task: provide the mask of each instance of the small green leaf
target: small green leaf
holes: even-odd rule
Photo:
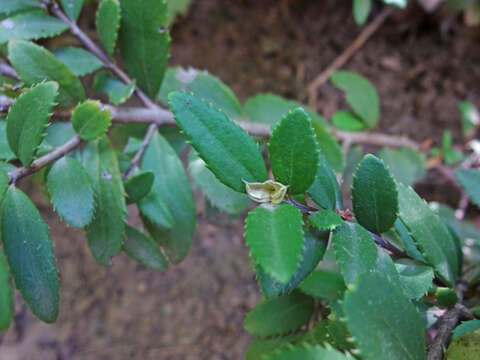
[[[456,340],[465,334],[474,331],[478,329],[480,329],[480,320],[472,320],[468,321],[463,322],[454,329],[453,332],[452,340]]]
[[[290,335],[286,335],[281,337],[267,338],[255,338],[249,345],[246,355],[245,360],[264,360],[265,356],[272,353],[276,350],[287,347],[292,341],[297,339],[299,335],[294,334]]]
[[[118,0],[103,0],[99,6],[96,15],[96,26],[100,41],[106,51],[110,57],[113,55],[117,41],[119,28],[120,28],[121,12],[120,4]]]
[[[206,163],[208,167],[222,183],[239,192],[245,192],[245,185],[242,181],[253,182],[262,182],[267,180],[267,173],[264,161],[258,146],[240,127],[227,118],[225,114],[194,96],[184,92],[174,92],[169,95],[170,108],[174,114],[176,122],[183,131],[192,145]]]
[[[353,3],[353,12],[355,23],[358,25],[363,25],[366,21],[371,11],[371,0],[354,0]]]
[[[340,215],[336,212],[332,210],[321,210],[314,213],[308,217],[309,220],[312,225],[321,230],[333,230],[338,226],[342,224],[342,219]]]
[[[346,288],[344,281],[342,276],[328,271],[322,270],[315,270],[312,274],[305,279],[299,286],[299,290],[310,296],[328,301],[332,301],[339,297],[343,292]]]
[[[0,13],[10,14],[10,13],[22,11],[31,9],[40,8],[41,8],[42,5],[40,0],[0,0]]]
[[[54,322],[58,316],[59,294],[59,284],[52,245],[47,225],[34,205],[22,191],[12,186],[8,190],[2,205],[1,226],[1,231],[5,253],[7,257],[11,272],[15,280],[16,285],[32,312],[41,320],[48,323]]]
[[[467,194],[474,204],[480,207],[480,171],[473,169],[465,169],[457,168],[455,171],[455,175],[458,181]]]
[[[370,154],[365,156],[358,167],[353,180],[352,195],[353,208],[357,221],[363,226],[374,233],[379,234],[386,231],[392,227],[397,217],[398,209],[398,203],[396,185],[388,170],[381,160]]]
[[[304,109],[298,108],[288,113],[276,127],[272,132],[268,146],[270,163],[276,181],[289,186],[288,190],[290,194],[299,194],[305,192],[314,181],[318,166],[318,152],[316,139],[312,128],[311,121]]]
[[[128,100],[133,93],[135,89],[135,83],[125,84],[105,71],[103,71],[96,74],[94,78],[93,88],[98,91],[105,93],[108,95],[110,102],[116,105],[119,105]]]
[[[319,159],[319,163],[316,177],[313,183],[307,191],[307,192],[315,203],[325,209],[329,209],[333,210],[337,208],[342,210],[343,206],[342,195],[340,191],[336,177],[331,168],[324,157],[320,154]]]
[[[404,148],[396,149],[384,148],[378,153],[378,157],[383,160],[385,164],[389,169],[393,177],[398,181],[408,186],[412,185],[423,177],[426,170],[425,155],[410,148]]]
[[[369,360],[421,360],[426,359],[425,348],[425,336],[422,321],[418,312],[399,287],[380,274],[364,274],[358,278],[353,287],[346,293],[343,306],[348,327],[362,355],[362,359]]]
[[[156,97],[163,79],[169,55],[170,36],[167,28],[168,16],[168,9],[165,0],[144,0],[140,2],[137,0],[120,0],[122,14],[119,41],[121,54],[128,72],[131,77],[135,79],[139,87],[147,93],[152,98]]]
[[[395,262],[395,266],[400,276],[400,280],[403,288],[407,296],[411,299],[418,299],[427,293],[432,283],[434,276],[433,270],[431,267],[415,261],[407,259],[400,259]]]
[[[149,171],[140,172],[130,177],[124,184],[127,195],[127,203],[129,204],[138,202],[146,196],[150,191],[154,182],[154,176],[153,172]]]
[[[322,123],[316,119],[312,119],[312,124],[320,152],[325,158],[330,165],[336,172],[342,172],[344,165],[343,153],[338,143],[334,137],[327,131]]]
[[[319,345],[314,345],[305,344],[297,346],[282,349],[263,358],[266,360],[320,360],[352,360],[354,359],[351,355],[342,353],[335,349],[331,347],[325,348]]]
[[[360,121],[355,115],[347,111],[338,111],[333,115],[332,120],[333,125],[338,128],[342,130],[351,131],[359,131],[364,130],[365,124]]]
[[[244,322],[244,326],[247,331],[253,334],[261,336],[280,335],[299,329],[304,324],[308,321],[313,311],[314,306],[312,298],[296,291],[290,294],[265,300],[259,304],[248,313]]]
[[[83,139],[88,141],[93,140],[105,134],[111,123],[111,117],[110,112],[106,109],[101,110],[100,102],[91,100],[88,100],[77,106],[73,112],[71,121],[76,133]]]
[[[480,123],[480,115],[477,108],[471,103],[467,101],[463,101],[458,104],[458,107],[461,113],[462,117],[462,131],[464,136],[468,138],[472,136],[474,131]]]
[[[8,143],[6,129],[6,121],[4,120],[0,120],[0,160],[10,161],[15,159],[16,155],[12,152]]]
[[[10,41],[8,48],[8,56],[11,63],[23,81],[29,85],[37,83],[46,80],[51,80],[56,81],[59,85],[59,93],[57,100],[62,106],[74,106],[85,98],[85,93],[82,85],[78,78],[69,70],[65,64],[44,48],[33,43],[21,40]]]
[[[11,107],[8,113],[7,119],[6,132],[9,145],[12,150],[18,157],[24,166],[29,166],[34,159],[37,149],[45,135],[45,129],[51,116],[50,112],[54,105],[54,100],[57,95],[58,85],[53,82],[46,82],[33,87],[20,96]]]
[[[78,18],[81,12],[83,5],[84,0],[61,0],[61,3],[64,10],[68,17],[74,21],[76,21]]]
[[[9,268],[4,254],[0,251],[0,331],[6,330],[9,327],[14,314],[13,297],[13,293],[14,293],[11,282],[11,276]]]
[[[75,136],[75,132],[72,127],[71,122],[55,122],[49,126],[46,130],[46,135],[44,139],[49,144],[53,147],[58,147],[62,145],[70,140]]]
[[[47,181],[47,185],[51,198],[54,207],[61,217],[72,226],[80,228],[89,224],[93,216],[94,204],[94,190],[89,176],[79,161],[71,157],[66,156],[56,161],[48,173]]]
[[[126,227],[126,237],[123,246],[124,251],[131,257],[148,268],[159,270],[166,270],[168,266],[168,262],[158,246],[155,242],[141,232],[128,224]]]
[[[330,77],[330,79],[334,85],[346,92],[346,100],[353,110],[364,122],[369,127],[373,127],[378,123],[380,110],[380,101],[376,90],[369,80],[360,75],[350,71],[335,71]]]
[[[102,62],[95,56],[91,53],[81,48],[75,47],[63,47],[61,48],[57,48],[51,52],[66,65],[74,75],[78,76],[82,76],[87,75],[99,69],[103,66]]]
[[[68,25],[56,18],[48,15],[43,10],[33,10],[31,11],[19,13],[0,21],[0,44],[5,43],[11,40],[35,40],[43,38],[52,37],[60,34],[68,29]]]
[[[455,305],[459,300],[456,291],[452,289],[443,287],[437,287],[435,293],[436,299],[439,305],[438,306],[451,308],[455,306]]]

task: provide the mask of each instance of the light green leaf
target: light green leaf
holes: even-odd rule
[[[84,165],[93,182],[96,196],[95,213],[92,222],[85,228],[89,246],[96,260],[102,265],[107,266],[111,264],[111,258],[121,250],[125,233],[126,206],[123,185],[117,159],[115,152],[111,147],[108,140],[105,136],[94,141],[88,142],[84,150],[83,157]]]
[[[364,155],[363,150],[361,146],[352,146],[346,155],[345,160],[345,167],[342,176],[343,181],[341,187],[342,187],[342,191],[346,192],[350,191],[353,181],[353,175]]]
[[[467,194],[474,204],[480,207],[480,171],[473,169],[465,169],[457,168],[455,171],[455,175],[458,181]]]
[[[0,160],[10,161],[14,159],[16,159],[16,155],[12,152],[8,143],[6,129],[6,121],[2,119],[1,121],[0,119]]]
[[[476,359],[480,357],[480,330],[477,330],[470,332],[451,342],[445,355],[445,360],[471,360]]]
[[[131,257],[148,268],[159,270],[166,270],[168,266],[168,262],[158,246],[155,242],[138,230],[128,224],[126,227],[126,237],[123,246],[124,251]]]
[[[336,177],[331,168],[324,157],[320,154],[319,159],[319,163],[316,177],[313,183],[307,191],[307,192],[316,204],[325,209],[329,209],[333,210],[337,208],[342,210],[343,206],[342,195],[340,191]]]
[[[221,210],[231,214],[237,214],[245,211],[251,202],[246,195],[237,192],[228,187],[220,182],[210,170],[206,166],[205,162],[195,154],[193,150],[189,153],[189,170],[195,184],[199,187],[210,202],[216,207]]]
[[[384,148],[378,153],[378,157],[383,160],[385,164],[389,169],[393,177],[398,181],[408,186],[412,185],[423,177],[426,170],[425,155],[410,148],[404,148],[396,149]]]
[[[83,5],[84,0],[61,0],[61,3],[65,13],[66,13],[68,17],[74,21],[76,21],[78,18],[81,12]]]
[[[452,340],[456,340],[465,334],[474,331],[478,329],[480,329],[480,320],[472,320],[468,321],[463,322],[454,329],[453,332]]]
[[[170,24],[174,21],[176,17],[180,15],[184,15],[187,13],[188,9],[192,2],[192,0],[169,0],[167,1],[168,9],[168,21]]]
[[[59,284],[52,245],[47,225],[34,205],[26,195],[20,190],[12,186],[8,190],[2,205],[1,224],[1,231],[5,253],[7,257],[11,272],[15,280],[16,286],[20,291],[24,300],[29,306],[33,314],[43,321],[49,323],[54,322],[58,316],[59,294]]]
[[[46,135],[44,141],[48,142],[52,147],[57,147],[62,145],[73,138],[75,136],[75,132],[72,127],[71,122],[55,122],[49,126],[46,130]]]
[[[457,277],[459,268],[458,263],[456,246],[446,226],[434,212],[429,207],[427,203],[416,194],[414,190],[401,184],[397,184],[399,203],[399,217],[408,229],[412,238],[427,262],[433,266],[437,275],[449,285],[453,285]]]
[[[462,131],[464,136],[468,138],[474,135],[474,129],[476,129],[480,123],[480,115],[477,108],[471,103],[467,101],[463,101],[458,104],[458,107],[461,113],[462,117]]]
[[[127,195],[127,203],[137,203],[147,195],[150,191],[153,185],[154,181],[154,176],[153,172],[149,171],[140,172],[130,177],[124,184]]]
[[[338,143],[334,137],[327,131],[322,123],[316,119],[312,119],[312,124],[320,152],[325,158],[330,165],[336,172],[342,172],[344,165],[343,153]]]
[[[434,276],[433,270],[431,267],[415,261],[407,259],[400,259],[395,262],[395,266],[400,276],[400,281],[407,296],[411,299],[418,299],[427,293],[432,283]]]
[[[291,347],[287,349],[282,349],[265,357],[265,360],[334,360],[354,360],[349,354],[345,354],[331,347],[325,348],[319,345],[314,345],[304,344],[299,346]]]
[[[35,40],[43,38],[52,37],[60,34],[68,29],[68,25],[56,18],[48,15],[43,10],[33,10],[31,11],[19,13],[0,21],[0,44],[5,43],[11,40]]]
[[[352,199],[354,212],[357,220],[360,224],[369,230],[377,234],[384,232],[392,227],[397,217],[398,209],[398,203],[396,185],[388,170],[381,160],[370,154],[367,154],[359,165],[354,176],[352,191]]]
[[[289,186],[288,190],[290,194],[299,194],[305,192],[314,181],[318,166],[318,152],[316,139],[312,128],[311,121],[304,109],[298,108],[288,113],[276,127],[272,132],[268,146],[270,163],[275,180],[285,185]]]
[[[222,183],[239,192],[245,192],[245,185],[242,181],[253,182],[262,182],[267,180],[267,173],[264,161],[258,146],[249,135],[227,117],[224,113],[194,96],[184,92],[175,92],[170,94],[169,99],[170,107],[175,116],[175,120],[199,155],[206,162],[208,167]]]
[[[106,109],[101,109],[100,102],[91,100],[88,100],[77,106],[73,112],[71,120],[73,127],[78,135],[83,139],[88,141],[93,140],[105,134],[111,123],[111,117],[110,112]]]
[[[362,355],[362,359],[369,360],[419,360],[426,359],[425,348],[425,336],[422,321],[418,312],[399,287],[380,274],[364,274],[358,278],[354,285],[347,293],[344,300],[344,308],[347,324],[356,344]]]
[[[149,194],[140,201],[140,209],[144,214],[144,209],[145,203],[159,202],[160,201],[164,203],[171,216],[171,223],[170,228],[164,228],[150,224],[147,228],[153,238],[163,249],[168,259],[175,264],[184,259],[187,254],[191,244],[192,238],[195,228],[195,205],[191,188],[186,174],[182,164],[174,149],[169,144],[160,134],[156,134],[152,139],[143,156],[141,167],[142,171],[147,171],[151,170],[155,176],[155,181]]]
[[[408,0],[383,0],[383,1],[385,4],[395,6],[401,8],[405,8],[407,4]]]
[[[83,76],[91,73],[99,69],[103,66],[102,62],[95,56],[91,53],[81,48],[75,47],[64,47],[62,48],[57,48],[51,52],[66,65],[74,75],[79,76]]]
[[[332,210],[326,209],[328,210],[320,210],[314,213],[308,217],[309,220],[312,225],[321,230],[333,230],[338,226],[342,224],[342,219],[340,215],[336,212]]]
[[[266,272],[278,281],[282,283],[286,283],[290,281],[296,272],[300,264],[304,248],[304,235],[302,227],[303,223],[301,212],[295,207],[288,203],[283,203],[279,205],[264,204],[249,213],[245,225],[245,233],[246,241],[255,260]]]
[[[96,74],[94,78],[93,88],[96,90],[107,94],[111,103],[119,105],[128,100],[133,93],[135,88],[135,84],[124,84],[123,82],[112,76],[106,71],[103,71]]]
[[[85,93],[82,85],[78,78],[58,59],[51,53],[44,48],[30,42],[20,40],[10,41],[8,48],[9,60],[23,81],[27,84],[34,84],[46,80],[52,80],[57,82],[60,86],[57,101],[63,106],[74,106],[85,98]]]
[[[0,251],[0,331],[6,330],[10,325],[14,312],[13,301],[13,290],[11,282],[11,276],[9,268],[4,254]]]
[[[353,110],[364,122],[368,127],[372,127],[378,124],[380,108],[380,101],[376,90],[369,80],[360,75],[350,71],[335,71],[330,77],[330,79],[334,85],[346,92],[346,100]]]
[[[0,13],[2,13],[9,14],[14,12],[28,10],[30,9],[41,8],[42,5],[40,0],[0,0]]]
[[[371,0],[353,0],[353,12],[355,23],[358,25],[363,25],[366,21],[371,11]]]
[[[156,97],[163,79],[169,54],[170,36],[166,27],[168,20],[168,10],[165,0],[120,0],[122,14],[119,41],[121,54],[128,72],[131,77],[135,79],[139,87],[147,93],[152,98]]]
[[[85,226],[90,223],[93,215],[94,205],[94,192],[91,180],[80,162],[73,158],[67,156],[56,161],[48,173],[47,184],[53,206],[63,219],[71,225],[80,228]]]
[[[269,299],[263,301],[250,311],[247,315],[244,322],[244,326],[247,331],[253,334],[261,336],[280,335],[299,329],[304,324],[308,321],[313,311],[314,306],[312,298],[301,293],[297,292],[278,297]]]
[[[99,38],[102,45],[109,56],[112,56],[114,52],[118,36],[118,32],[120,27],[121,11],[119,0],[103,0],[99,6],[96,15],[96,26]]]
[[[359,131],[364,130],[365,124],[360,121],[355,115],[347,111],[338,111],[333,115],[332,120],[333,125],[338,128],[343,130],[350,131]]]
[[[342,275],[323,270],[316,270],[299,285],[299,290],[310,296],[328,301],[333,301],[341,295],[346,288]]]
[[[46,82],[33,87],[20,96],[16,100],[9,110],[7,118],[6,132],[9,145],[12,150],[18,157],[24,166],[29,166],[34,159],[37,149],[45,135],[45,129],[51,116],[50,112],[54,105],[54,101],[57,95],[58,85],[53,82]]]
[[[299,335],[294,334],[290,335],[286,335],[281,337],[267,338],[256,338],[250,342],[246,355],[245,360],[261,360],[265,359],[265,356],[272,353],[276,350],[279,350],[280,348],[284,348],[291,344],[291,342],[297,339]]]

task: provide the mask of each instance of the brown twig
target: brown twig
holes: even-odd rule
[[[336,59],[309,84],[307,88],[308,92],[308,103],[311,108],[316,109],[317,89],[326,82],[331,74],[347,63],[347,62],[367,41],[381,26],[390,16],[394,11],[394,7],[387,7],[375,18],[373,22],[366,26],[350,46],[347,47]]]
[[[351,144],[357,144],[370,145],[378,147],[384,147],[382,146],[398,148],[399,147],[408,147],[419,150],[419,144],[412,140],[407,137],[400,137],[392,136],[380,133],[356,132],[352,132],[336,130],[332,129],[332,134],[340,141],[344,142],[348,142]]]

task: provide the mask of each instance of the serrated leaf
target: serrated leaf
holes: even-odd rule
[[[153,238],[163,249],[168,259],[175,264],[184,259],[187,254],[191,244],[192,238],[195,228],[195,205],[191,188],[186,174],[182,164],[174,149],[170,145],[160,134],[153,135],[153,137],[143,156],[141,167],[142,171],[152,171],[155,176],[155,181],[149,194],[140,201],[140,209],[144,214],[144,207],[146,202],[155,203],[160,201],[164,203],[172,218],[170,228],[164,228],[150,224],[147,228]]]
[[[425,348],[425,336],[422,321],[418,312],[399,287],[380,274],[364,274],[358,278],[351,290],[347,291],[343,304],[348,327],[354,338],[356,344],[362,355],[362,359],[369,360],[403,360],[407,359],[416,360],[426,359]]]
[[[278,281],[282,283],[286,283],[290,281],[294,275],[300,264],[304,248],[304,235],[302,227],[303,223],[301,212],[295,207],[289,203],[283,203],[279,205],[266,204],[259,206],[248,214],[245,225],[245,235],[247,244],[256,262],[270,275]]]
[[[56,161],[48,173],[47,181],[47,185],[51,198],[52,203],[55,209],[64,220],[74,227],[80,228],[89,224],[93,216],[94,204],[94,192],[91,180],[80,162],[72,157],[64,157]]]
[[[222,112],[192,95],[184,92],[174,92],[169,95],[170,108],[174,114],[175,120],[199,155],[207,164],[209,168],[221,182],[239,192],[245,192],[245,185],[242,181],[253,182],[262,182],[267,180],[267,172],[262,155],[257,144],[253,142],[252,138]]]
[[[289,186],[288,190],[290,194],[299,194],[305,192],[314,181],[318,166],[318,152],[316,139],[312,127],[311,121],[306,112],[302,108],[297,108],[287,114],[275,128],[272,132],[268,146],[271,168],[276,180],[285,185]]]
[[[18,11],[22,11],[31,9],[40,8],[42,5],[40,0],[14,0],[16,1],[8,0],[0,0],[0,13],[10,14]]]
[[[421,262],[426,263],[426,262],[409,233],[409,231],[405,225],[400,218],[397,218],[394,225],[395,229],[399,236],[403,246],[408,256],[412,258]]]
[[[338,111],[333,115],[332,120],[332,124],[336,127],[342,130],[351,131],[360,131],[365,128],[365,124],[360,121],[355,115],[347,111]]]
[[[210,170],[206,166],[205,162],[195,154],[193,150],[189,153],[189,171],[195,185],[199,187],[210,202],[216,207],[221,210],[231,214],[237,214],[245,211],[250,203],[251,203],[246,195],[237,192],[228,187],[220,182]]]
[[[311,215],[308,218],[311,224],[320,230],[334,230],[337,226],[341,225],[343,221],[340,215],[336,212],[332,210],[320,210],[315,212]]]
[[[112,56],[114,52],[118,36],[118,32],[120,27],[121,11],[119,0],[103,0],[99,6],[96,15],[96,26],[99,38],[102,45],[109,56]]]
[[[257,338],[252,341],[249,345],[246,355],[245,360],[261,360],[265,358],[265,355],[269,354],[279,349],[287,346],[294,340],[299,337],[294,334],[275,338]]]
[[[0,331],[6,330],[10,325],[14,312],[13,301],[14,303],[13,294],[13,290],[11,280],[11,276],[7,261],[3,252],[0,252]]]
[[[4,250],[7,257],[11,272],[15,280],[16,286],[20,291],[24,300],[29,306],[33,314],[43,321],[49,323],[54,322],[58,316],[59,294],[59,284],[52,245],[47,225],[42,218],[39,212],[29,198],[20,190],[12,186],[8,190],[2,205],[1,228]]]
[[[431,267],[415,261],[407,259],[400,259],[395,262],[396,268],[400,276],[400,280],[407,296],[412,299],[418,299],[427,293],[432,283],[434,276],[433,270]]]
[[[457,168],[455,171],[455,175],[458,181],[469,197],[474,204],[480,207],[480,171],[473,169],[467,169]]]
[[[372,4],[371,5],[371,0],[353,0],[353,12],[355,23],[358,25],[363,25],[366,21],[370,13]]]
[[[327,131],[322,123],[316,119],[312,119],[312,124],[320,153],[323,155],[329,164],[336,172],[342,172],[344,165],[343,153],[338,143],[334,137]]]
[[[378,94],[375,88],[370,81],[360,75],[350,71],[335,71],[330,77],[330,79],[335,86],[346,92],[346,100],[353,110],[364,122],[369,127],[373,127],[379,122],[380,102]]]
[[[116,105],[119,105],[128,100],[133,93],[135,88],[135,83],[125,84],[105,71],[103,71],[96,74],[94,78],[93,88],[98,91],[105,93],[108,95],[110,102]]]
[[[81,12],[83,5],[84,0],[61,0],[61,3],[65,13],[66,13],[68,17],[74,21],[76,21],[78,18]]]
[[[0,158],[1,160],[10,161],[16,159],[16,155],[12,152],[8,143],[6,129],[6,121],[2,120],[0,120]]]
[[[456,340],[465,334],[474,331],[478,329],[480,329],[480,320],[472,320],[468,321],[463,322],[454,329],[453,332],[452,340]]]
[[[354,212],[357,220],[360,224],[369,230],[377,234],[384,232],[392,227],[397,217],[398,209],[398,203],[396,185],[388,170],[381,160],[372,155],[368,154],[364,158],[359,165],[355,173],[352,190],[352,199]]]
[[[158,246],[155,242],[138,230],[128,224],[126,227],[126,235],[123,247],[124,251],[131,257],[148,268],[159,270],[166,270],[168,266],[168,262]]]
[[[377,263],[377,249],[373,239],[365,229],[356,223],[348,223],[344,222],[341,226],[337,227],[333,233],[332,243],[336,258],[346,283],[349,284],[354,283],[356,278],[361,274],[372,272],[376,269]]]
[[[122,12],[119,42],[122,57],[128,72],[130,76],[136,80],[138,86],[148,94],[152,98],[156,97],[163,79],[169,54],[170,36],[167,28],[168,16],[168,9],[165,0],[120,0]]]
[[[95,213],[93,219],[85,229],[89,246],[96,260],[102,265],[107,266],[111,264],[111,258],[120,251],[123,243],[125,231],[126,205],[123,184],[115,151],[111,148],[109,140],[104,136],[94,141],[88,142],[84,150],[83,157],[84,166],[93,182],[96,197],[95,206]]]
[[[408,229],[411,236],[420,250],[425,260],[432,266],[439,277],[449,285],[453,285],[457,277],[459,269],[455,244],[446,226],[440,219],[428,206],[425,201],[418,196],[413,189],[407,187],[401,184],[397,184],[399,204],[399,217]]]
[[[346,288],[342,275],[323,270],[316,270],[299,285],[299,290],[310,296],[328,301],[333,301],[341,295]]]
[[[265,360],[319,360],[317,359],[326,360],[354,360],[349,354],[344,354],[335,349],[331,347],[325,348],[319,345],[311,345],[305,344],[286,349],[282,349],[277,352],[270,354],[265,357]]]
[[[398,181],[408,186],[412,185],[424,176],[426,168],[425,159],[425,155],[410,148],[404,148],[396,149],[384,148],[378,153],[378,157],[383,160],[385,164],[389,169],[393,177]]]
[[[342,195],[340,191],[336,177],[331,168],[324,157],[320,154],[317,173],[314,182],[307,191],[308,194],[316,204],[325,209],[329,209],[333,210],[337,208],[342,210],[343,204]]]
[[[73,112],[71,120],[73,127],[78,135],[83,139],[88,141],[93,140],[105,134],[111,123],[111,116],[109,110],[105,109],[101,109],[100,102],[91,100],[88,100],[77,106]]]
[[[65,64],[72,73],[77,76],[82,76],[90,74],[99,69],[103,66],[102,62],[95,56],[91,53],[81,48],[75,47],[63,47],[61,48],[57,48],[51,52]]]
[[[54,101],[57,95],[58,85],[53,82],[47,82],[35,86],[28,90],[17,99],[8,112],[6,130],[7,137],[9,145],[12,150],[18,157],[24,166],[29,166],[34,159],[37,149],[45,135],[45,129],[51,116],[50,112],[54,105]]]
[[[247,315],[244,322],[244,326],[247,331],[253,334],[261,336],[280,335],[296,330],[308,321],[314,309],[313,299],[310,297],[298,292],[293,293],[278,297],[265,300],[252,309]]]
[[[129,204],[138,202],[146,196],[150,191],[154,182],[154,173],[150,171],[146,171],[137,173],[129,178],[124,184],[127,197],[127,203]]]
[[[23,81],[29,85],[37,83],[46,80],[51,80],[56,81],[59,85],[59,94],[56,100],[63,106],[74,106],[85,98],[85,93],[82,85],[78,78],[67,68],[67,66],[46,49],[33,43],[21,40],[10,41],[8,48],[8,56],[11,63]]]

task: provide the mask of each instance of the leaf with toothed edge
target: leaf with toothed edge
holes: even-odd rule
[[[117,41],[119,28],[120,28],[121,12],[120,4],[118,0],[103,0],[98,7],[96,15],[96,26],[99,38],[102,45],[110,57],[113,55]]]
[[[314,270],[299,286],[299,290],[306,294],[316,298],[328,301],[332,301],[341,296],[341,295],[346,288],[345,283],[342,276],[336,273],[323,270]]]
[[[4,14],[8,14],[21,11],[41,8],[42,4],[40,0],[14,0],[16,1],[8,0],[0,0],[0,13]]]
[[[154,175],[152,171],[146,171],[144,172],[139,172],[132,176],[124,183],[125,189],[127,196],[127,203],[129,204],[138,202],[146,196],[150,191],[152,187],[154,180]]]
[[[78,18],[81,12],[83,5],[84,0],[61,0],[61,3],[65,13],[66,13],[68,17],[74,21],[76,21]]]
[[[418,299],[427,293],[432,284],[434,273],[432,267],[423,264],[409,259],[400,259],[395,262],[395,265],[400,276],[400,282],[407,296],[412,299]]]
[[[168,266],[168,262],[158,246],[154,241],[138,230],[130,225],[126,225],[126,235],[123,247],[125,253],[146,267],[158,270],[166,270]]]
[[[99,69],[103,66],[102,62],[93,54],[81,48],[71,46],[67,47],[57,48],[51,52],[59,59],[71,70],[74,75],[79,76],[84,76],[89,74]]]
[[[283,348],[275,352],[264,357],[265,360],[320,360],[318,359],[327,360],[352,360],[354,359],[351,355],[343,353],[335,349],[328,345],[325,348],[319,345],[301,344],[303,345],[291,346],[287,348]]]
[[[111,118],[110,111],[106,109],[102,109],[99,101],[87,100],[74,109],[71,120],[73,127],[78,135],[83,139],[88,141],[96,139],[106,133],[111,124]]]
[[[340,215],[336,212],[332,210],[320,210],[314,213],[308,217],[309,220],[312,225],[321,230],[332,230],[341,225],[343,221]]]
[[[342,195],[340,191],[336,177],[331,168],[324,157],[320,153],[319,158],[319,163],[317,173],[314,181],[307,191],[308,194],[316,204],[325,209],[329,209],[333,210],[337,208],[342,210],[343,204]]]
[[[54,82],[45,82],[32,87],[23,94],[19,96],[10,109],[7,116],[6,132],[9,145],[12,150],[18,157],[24,166],[29,166],[34,159],[37,149],[45,135],[45,130],[48,125],[55,98],[57,95],[58,85]]]
[[[105,71],[101,71],[95,75],[93,84],[93,88],[96,90],[107,94],[109,98],[110,102],[116,105],[120,105],[129,99],[133,93],[135,89],[135,81],[129,84],[126,84],[114,77],[109,73]]]

